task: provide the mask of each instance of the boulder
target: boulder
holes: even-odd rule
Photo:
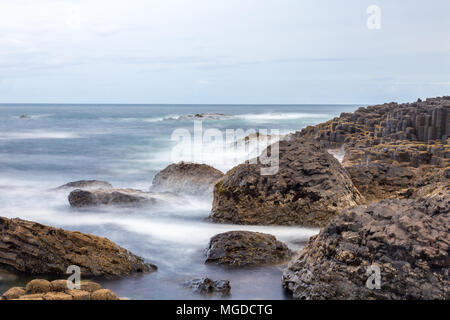
[[[138,206],[154,204],[158,201],[151,196],[152,195],[138,190],[128,189],[107,189],[87,190],[77,189],[69,193],[68,200],[71,206],[77,208],[97,206]]]
[[[105,289],[101,289],[92,293],[91,298],[91,300],[119,300],[118,296],[113,292],[111,290]]]
[[[172,192],[178,194],[185,194],[199,196],[210,196],[216,182],[223,177],[223,173],[220,171],[208,165],[192,163],[181,162],[179,163],[170,165],[156,175],[153,180],[151,191],[160,192]]]
[[[47,293],[48,292],[52,290],[51,284],[49,281],[41,279],[37,279],[30,281],[26,286],[26,290],[27,294]]]
[[[450,299],[449,255],[450,241],[450,195],[448,190],[436,193],[431,198],[395,200],[385,200],[365,206],[359,206],[346,210],[332,220],[318,235],[311,238],[308,244],[290,264],[283,274],[282,280],[283,286],[292,292],[294,297],[300,299]]]
[[[192,290],[192,292],[203,295],[213,295],[217,294],[223,297],[229,296],[231,293],[231,288],[229,280],[215,280],[217,281],[212,280],[207,277],[203,278],[190,280],[185,282],[184,285]]]
[[[4,293],[3,292],[2,299],[4,300],[8,300],[17,299],[22,296],[26,294],[26,292],[25,288],[21,287],[14,287],[12,288],[11,288]]]
[[[364,200],[351,180],[349,175],[336,159],[314,140],[293,137],[288,141],[279,141],[279,167],[278,172],[272,175],[261,175],[261,170],[264,166],[258,157],[258,164],[244,163],[232,169],[215,185],[212,212],[209,218],[215,222],[239,224],[290,225],[323,226],[332,217],[345,208],[359,204]]]
[[[207,251],[205,263],[214,263],[224,265],[239,267],[278,264],[284,263],[292,257],[293,253],[285,244],[277,240],[273,235],[255,232],[245,231],[232,231],[219,234],[211,238]]]
[[[105,181],[91,180],[79,180],[81,181],[70,182],[61,186],[60,186],[55,190],[76,189],[90,190],[99,189],[112,189],[113,187],[110,183]]]
[[[47,226],[32,222],[19,219],[11,219],[0,217],[0,268],[28,274],[39,275],[47,274],[58,275],[66,275],[67,268],[71,265],[76,265],[80,267],[83,276],[113,275],[118,276],[128,275],[137,272],[147,272],[156,270],[155,266],[144,262],[142,258],[136,256],[127,250],[116,245],[108,239],[78,232],[73,232]]]

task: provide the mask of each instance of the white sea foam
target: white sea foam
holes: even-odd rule
[[[0,132],[0,140],[19,140],[40,139],[71,139],[82,138],[79,134],[72,132],[54,131],[50,131],[37,130],[33,131],[13,132]]]
[[[272,112],[274,113],[252,114],[253,113],[237,115],[236,117],[249,121],[263,122],[277,120],[285,120],[306,119],[311,119],[316,118],[323,119],[327,119],[333,116],[325,114],[305,113],[286,113]]]

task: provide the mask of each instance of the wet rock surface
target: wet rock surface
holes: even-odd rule
[[[223,173],[220,171],[208,165],[184,162],[170,165],[156,175],[153,180],[151,191],[160,192],[171,192],[179,194],[185,194],[199,196],[210,196],[216,182],[223,177]]]
[[[147,272],[156,270],[156,266],[144,262],[144,260],[125,249],[116,245],[108,239],[78,232],[73,232],[47,226],[32,222],[19,219],[11,219],[0,217],[0,268],[26,274],[37,275],[54,275],[65,274],[68,267],[75,264],[80,267],[83,276],[97,276],[101,275],[114,276],[123,276],[138,272]]]
[[[236,267],[254,266],[263,265],[280,264],[286,262],[292,257],[293,253],[285,244],[277,240],[273,235],[255,232],[245,231],[232,231],[219,234],[211,238],[207,251],[205,263],[212,263]]]
[[[231,288],[229,280],[212,280],[207,277],[202,278],[190,280],[185,282],[184,286],[191,289],[194,293],[203,295],[208,296],[213,295],[217,295],[222,297],[226,297],[231,295]]]
[[[258,159],[258,164],[244,163],[232,169],[215,185],[213,206],[210,219],[215,222],[241,224],[287,225],[323,226],[332,217],[345,208],[362,203],[363,199],[351,180],[349,175],[337,160],[316,142],[310,139],[298,138],[279,142],[279,168],[276,173],[269,175],[261,175],[261,169],[265,167]]]
[[[27,283],[26,287],[14,287],[9,289],[0,296],[0,300],[119,300],[118,296],[110,290],[106,289],[102,289],[101,285],[93,282],[83,282],[91,284],[90,286],[97,288],[95,291],[87,291],[82,289],[70,289],[67,285],[67,280],[57,280],[50,282],[43,279],[36,279]]]
[[[448,189],[434,193],[431,197],[412,200],[385,200],[365,206],[360,206],[348,209],[333,219],[318,235],[311,238],[308,244],[290,264],[284,272],[282,282],[284,287],[291,291],[296,299],[450,299],[450,259],[449,255],[450,241],[450,194]],[[374,272],[367,269],[374,266],[380,270],[380,288],[368,285],[367,281]]]

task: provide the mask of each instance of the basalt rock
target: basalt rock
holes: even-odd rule
[[[214,198],[212,212],[209,219],[216,222],[240,224],[286,225],[322,226],[341,210],[361,203],[363,199],[351,180],[349,175],[337,160],[316,142],[312,140],[300,138],[279,141],[279,169],[272,175],[262,175],[261,169],[266,167],[258,157],[256,165],[247,162],[232,169],[217,183],[214,189]]]
[[[170,165],[156,175],[153,180],[151,191],[162,192],[171,192],[179,194],[186,194],[200,196],[210,196],[216,182],[223,177],[223,173],[220,171],[208,165],[182,162],[179,163]]]
[[[450,167],[450,97],[437,97],[411,103],[401,104],[393,103],[359,108],[354,113],[343,113],[338,117],[315,126],[310,126],[294,135],[313,138],[323,145],[328,148],[343,148],[345,152],[343,165],[349,172],[355,184],[368,200],[377,200],[395,197],[398,193],[406,196],[415,194],[414,186],[423,175],[436,170]],[[407,188],[412,188],[410,192],[404,193]]]
[[[152,194],[132,189],[108,189],[86,190],[76,189],[69,194],[68,199],[71,206],[76,208],[98,206],[109,206],[113,205],[120,206],[135,206],[156,204],[157,198],[152,196]]]
[[[219,295],[223,297],[229,296],[231,293],[231,288],[229,280],[212,280],[207,277],[203,277],[205,278],[190,280],[185,282],[184,285],[189,288],[195,293],[208,296],[209,295]]]
[[[70,289],[67,285],[68,280],[56,280],[51,282],[41,279],[36,279],[31,281],[24,287],[12,287],[0,296],[0,300],[119,300],[116,294],[110,290],[106,289],[102,289],[101,285],[94,283],[97,289],[90,292],[82,289]]]
[[[92,190],[97,189],[112,189],[113,187],[109,182],[96,180],[79,180],[81,181],[70,182],[55,189],[57,190],[72,189]]]
[[[349,209],[334,218],[318,235],[311,238],[308,244],[290,264],[284,272],[282,280],[283,286],[292,292],[295,298],[302,299],[450,299],[450,256],[450,194],[448,189],[435,193],[432,197],[412,200],[385,200],[365,206],[360,206]]]
[[[123,276],[135,273],[147,272],[156,270],[155,266],[144,262],[142,258],[138,257],[107,239],[78,232],[73,232],[47,226],[32,222],[19,219],[11,219],[0,217],[0,268],[17,272],[35,275],[65,275],[68,267],[72,265],[78,265],[83,276]]]
[[[273,235],[255,232],[243,231],[232,231],[219,234],[211,238],[207,251],[205,263],[213,263],[237,267],[264,265],[278,264],[286,262],[292,257],[293,253],[285,244],[277,240]]]

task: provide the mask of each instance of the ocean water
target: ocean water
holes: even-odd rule
[[[204,252],[210,238],[218,233],[234,230],[247,230],[271,233],[296,251],[319,230],[299,227],[243,226],[216,224],[204,221],[211,209],[211,200],[185,196],[161,206],[149,208],[104,208],[77,210],[71,208],[67,200],[68,192],[50,190],[71,181],[86,179],[106,180],[118,188],[124,187],[148,190],[155,174],[176,160],[194,161],[209,164],[225,172],[248,157],[259,154],[258,148],[238,151],[226,147],[233,142],[226,138],[226,130],[267,130],[268,134],[295,132],[306,126],[323,122],[345,112],[355,111],[357,105],[291,105],[287,106],[265,105],[5,105],[0,105],[0,216],[11,218],[16,217],[70,230],[76,230],[106,237],[158,266],[158,272],[116,279],[94,278],[121,296],[136,299],[203,299],[182,286],[184,281],[204,276],[231,281],[232,291],[231,299],[290,299],[289,295],[281,287],[282,266],[250,268],[239,270],[204,264]],[[200,152],[194,148],[191,154],[174,154],[173,150],[180,142],[171,140],[174,131],[182,129],[194,135],[194,121],[183,116],[199,113],[220,113],[228,116],[201,121],[203,132],[212,129],[223,134],[223,141],[216,139],[206,142]],[[15,279],[0,278],[0,293],[12,286],[24,284],[29,278],[21,276]]]

